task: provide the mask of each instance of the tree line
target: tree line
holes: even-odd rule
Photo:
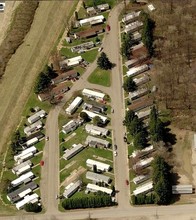
[[[65,199],[62,203],[62,207],[65,209],[71,209],[88,208],[94,208],[110,206],[114,205],[114,201],[113,203],[111,196],[110,196],[106,194],[97,195],[99,194],[95,195],[92,195],[87,197],[75,198],[71,198]]]

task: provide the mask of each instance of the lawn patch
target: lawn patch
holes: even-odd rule
[[[111,85],[111,71],[109,70],[103,70],[99,68],[95,68],[97,69],[89,76],[88,81],[93,84],[96,84],[108,87],[112,86]]]

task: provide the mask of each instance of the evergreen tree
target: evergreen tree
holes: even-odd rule
[[[139,132],[134,136],[134,140],[133,143],[136,148],[140,149],[144,148],[147,142],[147,135],[145,131],[141,131]]]
[[[133,44],[133,40],[131,35],[129,34],[124,34],[122,40],[121,54],[127,58],[128,59],[130,58],[131,52],[131,48]]]
[[[123,87],[126,92],[132,92],[136,90],[137,88],[136,84],[134,83],[136,82],[134,82],[132,77],[128,77],[124,82]]]
[[[112,64],[109,60],[107,56],[103,51],[100,56],[97,60],[97,64],[99,68],[100,67],[102,69],[107,70],[112,68]]]
[[[41,211],[42,209],[40,205],[37,204],[39,203],[27,203],[25,206],[25,210],[28,212],[35,212],[36,213]]]
[[[130,110],[129,109],[126,113],[125,118],[123,122],[123,124],[127,126],[128,127],[136,115],[135,115],[134,111]]]
[[[49,85],[51,80],[49,76],[46,74],[42,72],[41,72],[38,77],[35,84],[34,89],[35,94],[38,94],[44,91]]]

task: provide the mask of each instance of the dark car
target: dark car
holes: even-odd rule
[[[115,143],[114,148],[114,150],[117,150],[117,145]]]
[[[123,138],[125,143],[127,142],[127,137],[123,136],[125,137]]]

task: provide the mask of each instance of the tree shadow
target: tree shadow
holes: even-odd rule
[[[167,127],[166,127],[164,131],[164,135],[163,140],[165,143],[168,143],[172,145],[175,145],[177,140],[176,137],[176,135],[172,133],[171,134],[171,129]]]

